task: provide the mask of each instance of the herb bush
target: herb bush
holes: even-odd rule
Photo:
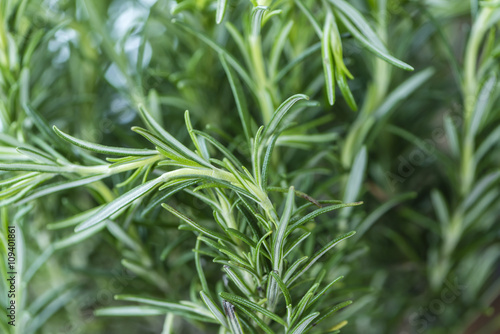
[[[0,0],[0,128],[1,306],[5,311],[9,304],[9,226],[16,226],[15,327],[2,315],[0,328],[3,333],[495,333],[500,329],[494,302],[500,291],[499,272],[500,119],[498,74],[500,1],[350,1],[342,0],[248,1],[90,0],[68,1]]]

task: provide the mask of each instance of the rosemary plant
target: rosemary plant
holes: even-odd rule
[[[14,300],[16,316],[0,318],[1,333],[266,333],[497,333],[498,325],[484,317],[500,293],[498,231],[499,140],[498,31],[500,15],[499,1],[299,0],[252,0],[248,2],[191,0],[64,1],[0,0],[0,238],[1,260],[0,306],[6,310]],[[15,265],[15,278],[7,269]]]

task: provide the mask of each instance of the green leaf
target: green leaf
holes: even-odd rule
[[[330,31],[332,28],[332,19],[331,15],[327,15],[327,19],[326,19],[322,34],[321,45],[321,49],[323,69],[324,70],[325,82],[329,104],[332,105],[335,103],[335,75],[333,59],[331,51],[330,40]]]
[[[234,305],[227,301],[223,301],[223,308],[227,318],[229,321],[229,325],[232,334],[244,334],[239,318],[236,312],[235,313],[235,309]]]
[[[201,290],[200,295],[203,301],[209,310],[211,311],[214,316],[224,327],[229,328],[226,320],[221,310],[215,303],[209,295],[203,291],[202,292]]]
[[[320,26],[314,15],[311,12],[302,2],[301,0],[294,0],[297,5],[304,13],[314,29],[315,29],[317,35],[320,37],[322,36],[322,31]]]
[[[202,165],[183,155],[169,146],[162,140],[160,138],[149,131],[138,127],[132,127],[133,131],[141,135],[153,144],[156,145],[156,149],[163,155],[182,164],[182,165],[194,167],[201,167]]]
[[[275,76],[277,69],[280,57],[286,44],[287,38],[293,26],[294,22],[290,20],[290,21],[285,24],[282,28],[276,40],[276,41],[273,45],[270,56],[269,65],[269,72],[271,77]]]
[[[251,33],[253,37],[259,36],[262,24],[262,19],[264,14],[269,8],[265,6],[257,6],[252,9],[251,27]]]
[[[444,126],[446,133],[446,138],[450,148],[453,157],[458,158],[460,153],[460,143],[458,137],[456,125],[454,123],[450,115],[445,115],[444,120]],[[500,136],[500,127],[498,127],[498,129],[496,137]]]
[[[318,42],[309,47],[302,52],[292,60],[287,63],[287,65],[282,68],[276,75],[273,79],[273,82],[276,83],[280,82],[287,73],[294,67],[303,60],[311,55],[316,54],[317,51],[321,49],[322,43]],[[319,31],[321,36],[321,28]]]
[[[290,246],[287,247],[284,252],[283,258],[286,258],[298,245],[308,237],[311,235],[311,232],[307,232],[303,234],[298,238],[291,243]]]
[[[269,165],[271,160],[271,156],[276,142],[279,136],[279,134],[274,134],[270,139],[268,144],[266,150],[264,158],[262,165],[262,169],[261,173],[262,177],[261,186],[264,189],[266,189],[268,184],[268,175]]]
[[[326,295],[327,291],[338,281],[342,279],[343,279],[344,276],[340,276],[331,282],[324,288],[318,293],[316,293],[313,299],[308,303],[308,307],[309,307],[314,304],[317,300],[325,295]]]
[[[128,148],[116,147],[107,146],[93,143],[76,138],[65,133],[60,130],[55,126],[53,126],[54,132],[60,137],[66,141],[74,145],[85,149],[91,151],[103,154],[115,155],[124,156],[148,156],[158,154],[158,152],[153,150],[139,149]]]
[[[304,256],[295,261],[287,270],[283,276],[283,280],[286,284],[290,278],[295,272],[301,264],[309,259],[309,257],[308,256]]]
[[[234,74],[232,70],[229,66],[224,53],[219,53],[219,58],[225,72],[228,78],[230,85],[236,104],[239,116],[247,142],[249,142],[252,135],[252,119],[249,112],[244,94],[239,80]]]
[[[147,306],[118,306],[116,307],[112,307],[100,308],[93,313],[97,316],[102,316],[125,317],[148,316],[164,315],[169,312],[164,309],[155,307]]]
[[[57,164],[53,158],[39,151],[36,151],[30,148],[24,147],[18,147],[16,150],[20,153],[39,163],[51,165],[57,165]]]
[[[150,212],[158,206],[167,199],[176,193],[196,184],[200,181],[197,180],[190,180],[186,181],[182,181],[170,186],[168,191],[164,194],[160,193],[158,197],[152,199],[150,204],[147,205],[141,213],[141,216],[144,217]],[[166,189],[162,186],[161,190]]]
[[[26,113],[32,121],[46,139],[57,147],[61,147],[61,143],[57,136],[52,132],[50,127],[44,118],[35,110],[29,106],[23,103],[23,108]]]
[[[79,232],[91,227],[96,224],[109,217],[123,208],[129,205],[134,201],[142,197],[156,187],[162,182],[165,182],[161,176],[157,178],[149,181],[131,190],[117,198],[111,202],[107,204],[93,216],[88,220],[80,224],[75,228],[75,232]]]
[[[413,70],[413,67],[395,58],[389,54],[387,49],[362,15],[351,5],[345,1],[341,0],[328,0],[339,10],[337,14],[346,27],[360,43],[377,56],[394,65],[405,70]]]
[[[185,222],[199,232],[203,234],[211,237],[217,240],[219,239],[227,241],[231,241],[225,236],[218,232],[210,230],[200,225],[188,217],[184,215],[178,211],[164,203],[162,205],[165,209],[173,214]]]
[[[338,304],[336,305],[331,309],[328,312],[315,322],[316,326],[318,324],[327,318],[331,316],[336,312],[343,308],[352,304],[352,301],[349,300]]]
[[[280,277],[275,271],[271,271],[270,274],[274,280],[275,280],[279,287],[285,299],[285,305],[291,305],[292,303],[292,301],[290,293],[286,285]]]
[[[494,72],[484,83],[481,87],[478,95],[477,100],[470,124],[468,135],[470,135],[472,139],[475,137],[488,115],[489,109],[488,107],[490,103],[492,98],[495,99],[495,94],[496,92],[494,88],[497,83],[497,79]]]
[[[156,121],[142,105],[140,105],[139,108],[142,117],[145,122],[149,128],[153,131],[163,140],[168,144],[171,149],[177,152],[181,155],[191,160],[196,162],[201,165],[210,168],[211,166],[207,161],[196,154],[190,150],[161,127]]]
[[[267,334],[275,334],[275,332],[260,318],[255,314],[251,312],[244,308],[239,308],[239,310],[249,317],[251,319]]]
[[[286,333],[293,334],[300,334],[304,333],[311,322],[318,317],[320,313],[319,312],[315,312],[308,315],[301,320],[293,329]]]
[[[468,195],[463,202],[463,206],[464,210],[466,210],[472,207],[492,185],[497,185],[500,178],[500,171],[495,171],[487,174],[483,177],[477,181],[474,187]]]
[[[64,173],[73,172],[70,168],[59,166],[47,165],[28,163],[0,163],[0,170],[9,171],[28,171],[33,172],[56,173]]]
[[[195,36],[208,45],[217,52],[223,54],[226,58],[228,63],[240,76],[251,89],[254,92],[256,92],[256,88],[254,83],[252,79],[251,79],[249,75],[239,63],[236,59],[226,52],[226,50],[220,46],[208,37],[201,33],[192,29],[191,27],[176,20],[175,23],[180,27],[189,33]]]
[[[297,94],[292,96],[282,103],[274,113],[269,123],[266,127],[264,131],[263,138],[266,138],[274,134],[277,129],[281,123],[284,117],[290,109],[297,101],[302,100],[309,100],[309,97],[303,94]]]
[[[343,201],[346,202],[351,202],[355,200],[358,196],[360,192],[362,183],[365,178],[365,171],[367,163],[367,151],[364,145],[355,157],[352,169],[349,174],[349,178],[345,187],[345,191]]]
[[[204,308],[200,307],[195,308],[191,306],[184,305],[180,303],[175,303],[167,302],[161,299],[153,298],[131,295],[118,295],[114,298],[118,300],[136,302],[159,308],[185,317],[207,322],[215,323],[217,322],[212,313],[208,310]]]
[[[364,202],[356,202],[352,203],[344,203],[321,208],[314,211],[303,217],[297,221],[292,224],[288,229],[286,236],[287,236],[291,233],[298,227],[309,221],[322,214],[335,210],[343,208],[348,207],[356,206],[361,204]]]
[[[72,181],[64,181],[56,183],[51,184],[37,189],[27,197],[17,203],[17,205],[21,205],[28,202],[41,197],[57,192],[69,189],[80,187],[100,180],[109,176],[110,175],[99,175],[87,177],[80,178],[76,180]]]
[[[184,118],[187,130],[190,137],[198,153],[201,157],[205,159],[209,159],[209,157],[207,156],[203,156],[204,151],[201,147],[200,143],[195,133],[194,132],[190,118],[189,112],[187,109],[184,114]]]
[[[431,198],[434,209],[436,212],[438,219],[440,222],[442,226],[447,226],[450,222],[449,212],[444,198],[442,194],[438,191],[438,190],[434,189],[431,192]]]
[[[256,247],[256,243],[247,236],[238,230],[232,228],[228,228],[227,227],[226,232],[231,235],[235,238],[240,240],[245,243],[252,248],[254,248]]]
[[[320,258],[328,251],[340,242],[354,235],[356,233],[353,231],[350,232],[345,234],[331,241],[313,256],[312,256],[303,268],[298,272],[288,281],[287,280],[287,285],[289,286],[297,279],[303,274]]]
[[[314,283],[311,287],[303,296],[295,308],[295,309],[292,315],[290,323],[292,326],[301,317],[308,304],[309,300],[313,297],[315,292],[319,286],[319,283]]]
[[[273,255],[272,259],[273,269],[278,271],[281,275],[282,270],[284,242],[286,237],[286,232],[289,222],[294,204],[294,186],[290,187],[287,195],[286,202],[281,218],[279,222],[277,231],[274,235],[273,242]]]
[[[253,295],[251,290],[248,286],[238,274],[229,267],[230,266],[224,265],[223,270],[227,275],[227,276],[238,288],[243,294],[249,297],[252,297]]]
[[[217,0],[216,20],[216,23],[219,24],[221,23],[224,17],[226,10],[227,4],[227,0]]]
[[[382,118],[388,114],[400,103],[414,93],[417,92],[420,87],[434,75],[435,71],[433,68],[427,68],[427,69],[420,71],[416,73],[406,80],[390,93],[384,100],[384,101],[373,113],[376,118]]]
[[[73,300],[78,294],[78,290],[71,288],[59,294],[47,305],[37,314],[32,318],[30,320],[29,324],[24,328],[23,332],[28,333],[36,333],[40,328],[45,325],[50,317],[51,317],[62,308]]]
[[[381,216],[392,208],[406,200],[412,199],[416,197],[416,193],[408,193],[395,196],[378,207],[373,211],[356,226],[356,238],[360,239],[361,237]]]
[[[70,236],[57,241],[54,244],[54,248],[58,250],[71,246],[75,245],[86,239],[87,239],[96,234],[105,228],[107,222],[106,220],[102,220],[83,230],[78,231]]]
[[[47,225],[47,229],[49,230],[53,230],[60,229],[72,226],[77,224],[91,217],[99,210],[105,205],[103,203],[103,205],[96,207],[86,211],[82,212],[63,220],[53,223]]]
[[[203,132],[196,130],[192,131],[201,136],[207,140],[212,144],[229,160],[236,166],[241,166],[243,165],[226,147],[214,138],[211,136]]]
[[[280,317],[255,303],[252,302],[239,296],[224,292],[220,292],[220,296],[224,299],[239,306],[247,308],[256,312],[258,312],[266,316],[284,326],[286,326],[286,324]]]

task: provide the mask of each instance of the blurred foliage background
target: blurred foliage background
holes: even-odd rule
[[[313,238],[322,245],[331,236],[353,229],[358,232],[333,259],[336,273],[346,276],[335,298],[351,298],[355,302],[341,314],[348,322],[341,333],[499,333],[500,316],[493,302],[499,296],[500,216],[500,113],[498,75],[500,2],[496,1],[404,0],[357,0],[351,2],[391,54],[416,69],[408,72],[383,60],[347,27],[358,20],[338,8],[335,1],[228,1],[222,23],[216,24],[218,2],[209,0],[74,0],[0,0],[0,158],[4,164],[22,161],[14,147],[28,144],[79,163],[93,162],[91,154],[85,155],[46,132],[38,124],[54,125],[77,138],[112,146],[146,148],[148,143],[130,131],[130,126],[142,124],[136,105],[145,104],[163,127],[183,143],[189,141],[184,126],[184,110],[189,109],[194,127],[217,137],[239,158],[249,162],[237,106],[219,53],[245,70],[251,78],[241,78],[250,115],[256,124],[265,124],[276,107],[292,94],[304,93],[314,100],[278,142],[272,180],[277,187],[291,185],[317,199],[339,199],[345,202],[364,201],[364,205],[317,219]],[[111,298],[114,294],[137,293],[173,300],[188,298],[194,286],[194,235],[178,229],[173,216],[157,209],[141,216],[144,204],[135,205],[115,221],[131,227],[127,232],[141,242],[139,257],[108,229],[76,245],[55,250],[51,245],[74,232],[61,228],[63,220],[107,202],[104,194],[115,197],[128,189],[114,187],[130,175],[118,175],[86,186],[54,193],[32,201],[23,201],[33,188],[13,192],[5,183],[0,194],[2,229],[12,222],[21,225],[18,248],[23,268],[20,326],[13,329],[0,320],[2,333],[161,333],[166,317],[96,317],[93,312],[99,308],[124,304]],[[340,59],[353,76],[347,87],[337,87],[335,104],[331,105],[332,89],[325,81],[322,33],[330,14],[335,15],[341,43]],[[254,5],[271,6],[262,26],[261,56],[265,64],[262,68],[251,37],[251,11]],[[174,203],[182,211],[201,220],[213,220],[211,209],[188,194],[178,193]],[[178,333],[214,332],[216,328],[174,319]],[[216,264],[207,263],[207,278],[216,283],[222,274]],[[0,174],[2,181],[13,177],[8,169]],[[282,55],[272,51],[281,43]],[[2,291],[2,309],[6,302]]]

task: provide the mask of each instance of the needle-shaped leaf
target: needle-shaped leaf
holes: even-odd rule
[[[129,205],[134,201],[142,197],[156,187],[162,182],[165,181],[160,177],[149,181],[127,192],[106,205],[93,216],[88,220],[81,224],[76,227],[75,230],[77,232],[84,230],[91,227],[96,224],[109,217],[123,208]]]
[[[268,176],[269,166],[271,159],[271,157],[274,147],[279,136],[279,134],[274,134],[269,140],[264,157],[263,164],[262,162],[261,181],[261,188],[266,189],[268,185]]]
[[[290,225],[286,234],[287,236],[292,232],[298,227],[309,221],[322,214],[335,210],[343,208],[348,207],[356,206],[362,204],[362,202],[356,202],[352,203],[344,203],[321,208],[314,211],[303,217],[295,222],[291,225]]]
[[[308,303],[313,297],[315,292],[319,286],[319,283],[314,283],[311,287],[303,296],[295,308],[290,323],[292,326],[301,317],[308,304]]]
[[[374,210],[359,223],[356,227],[356,237],[358,241],[363,234],[386,212],[397,205],[403,202],[416,197],[416,193],[408,193],[395,196],[389,200],[384,203]]]
[[[294,0],[297,5],[304,13],[314,29],[315,29],[317,35],[320,37],[322,36],[322,31],[320,25],[311,11],[305,6],[301,0]]]
[[[199,155],[203,158],[207,159],[210,157],[204,157],[203,154],[204,150],[203,150],[197,137],[192,126],[192,124],[190,118],[189,112],[187,109],[184,114],[184,118],[187,130],[190,137]]]
[[[300,243],[306,239],[311,235],[311,232],[306,232],[296,239],[285,249],[284,253],[283,258],[286,258]]]
[[[325,314],[315,322],[316,326],[318,324],[340,310],[341,309],[346,307],[353,303],[349,300],[338,304],[336,305],[332,308]]]
[[[267,334],[275,334],[275,331],[274,331],[258,316],[250,311],[244,308],[239,308],[240,311],[251,319]]]
[[[48,165],[29,163],[0,163],[0,170],[9,171],[28,171],[33,172],[56,173],[63,173],[72,172],[73,169],[62,166]]]
[[[100,180],[104,178],[110,176],[105,174],[106,175],[99,175],[81,178],[76,180],[70,181],[64,181],[47,185],[48,186],[41,187],[37,189],[27,197],[17,203],[19,205],[26,203],[33,200],[53,193],[65,190],[80,187]]]
[[[221,310],[208,294],[201,290],[200,295],[203,301],[207,307],[214,316],[224,327],[229,328],[225,317]]]
[[[330,43],[330,31],[332,28],[332,18],[328,12],[322,34],[321,43],[321,47],[322,61],[326,88],[329,104],[332,105],[335,103],[335,74],[333,58]]]
[[[382,59],[402,69],[412,71],[413,67],[390,55],[387,49],[370,26],[359,12],[351,5],[345,1],[329,0],[338,10],[337,15],[346,27],[351,33],[363,46]]]
[[[221,292],[220,295],[222,298],[241,307],[245,307],[246,308],[253,311],[258,312],[266,316],[284,326],[287,324],[277,315],[257,304],[246,299],[233,294],[228,293],[224,292]]]
[[[57,241],[53,244],[55,249],[60,249],[75,245],[92,236],[96,234],[106,227],[106,220],[102,220],[86,229],[82,230],[70,235],[70,236]]]
[[[91,151],[103,154],[125,156],[146,156],[158,154],[158,152],[153,150],[127,148],[106,146],[104,145],[92,143],[81,139],[76,138],[65,133],[60,130],[55,126],[53,126],[54,132],[60,137],[66,141],[74,145],[85,149]]]
[[[239,116],[247,142],[249,142],[252,135],[252,128],[251,130],[252,121],[247,105],[245,97],[239,79],[235,76],[226,59],[226,55],[223,53],[219,53],[219,58],[225,72],[228,78],[230,85],[234,98],[238,112]]]
[[[292,303],[292,301],[290,293],[286,285],[281,278],[275,271],[271,271],[270,274],[271,275],[273,280],[275,280],[275,281],[279,287],[285,299],[286,306],[287,305],[291,305]]]
[[[216,23],[219,24],[221,23],[225,15],[227,4],[228,1],[226,0],[217,0],[216,19]]]
[[[274,236],[273,245],[273,258],[272,256],[273,269],[278,271],[281,275],[283,259],[283,251],[286,234],[286,232],[291,215],[294,204],[294,186],[290,187],[287,195],[286,202],[281,219],[280,219],[276,233]]]
[[[52,132],[50,127],[45,119],[40,115],[38,111],[29,106],[24,103],[23,108],[26,113],[30,118],[38,129],[43,135],[45,139],[46,139],[50,142],[57,147],[61,147],[61,142],[57,136]]]
[[[223,271],[227,274],[227,276],[238,288],[243,294],[248,296],[249,297],[253,296],[252,295],[252,291],[239,275],[228,266],[227,265],[223,267]]]
[[[162,141],[168,144],[169,148],[177,152],[183,156],[194,161],[203,166],[207,167],[211,167],[209,163],[204,159],[199,156],[189,149],[176,139],[158,124],[157,122],[142,105],[139,108],[139,109],[143,119],[150,129],[156,133]]]
[[[204,227],[178,211],[164,203],[163,202],[162,207],[176,216],[192,227],[199,232],[203,234],[211,237],[217,240],[219,239],[227,241],[229,241],[229,239],[224,235],[216,231],[214,231]]]
[[[328,251],[340,242],[354,235],[356,233],[353,231],[350,232],[345,234],[333,240],[326,245],[320,250],[312,256],[306,264],[288,281],[287,280],[287,285],[289,286],[297,279],[302,275],[317,261]]]
[[[161,138],[147,130],[143,129],[139,127],[132,127],[133,131],[141,135],[153,144],[155,145],[157,150],[163,155],[184,165],[189,166],[198,167],[202,166],[202,165],[190,158],[189,158],[175,150],[162,140]]]
[[[151,200],[150,204],[147,205],[141,213],[141,216],[145,216],[154,209],[167,199],[176,193],[196,184],[200,181],[197,180],[189,180],[185,181],[177,182],[174,184],[169,186],[167,191],[164,193],[159,192],[159,195]],[[167,189],[162,186],[160,190]]]
[[[314,319],[316,319],[320,314],[319,312],[315,312],[308,315],[301,320],[293,329],[286,333],[293,334],[300,334],[305,333],[306,329]]]
[[[308,256],[304,256],[295,261],[287,270],[283,276],[283,280],[286,284],[292,276],[294,274],[301,264],[308,260],[309,258]]]
[[[243,165],[226,147],[213,137],[201,131],[195,130],[193,130],[194,133],[204,138],[209,142],[215,146],[222,154],[236,166],[241,166]]]
[[[163,315],[167,313],[168,311],[164,309],[156,307],[148,306],[118,306],[114,307],[107,307],[98,309],[93,313],[97,316],[127,317],[140,316],[150,316]]]
[[[131,295],[118,295],[114,298],[118,300],[136,302],[143,304],[160,308],[176,314],[190,318],[208,322],[217,322],[212,313],[208,310],[202,307],[195,307],[184,305],[180,303],[175,303],[167,302],[163,300],[155,298],[146,297]]]
[[[18,147],[16,150],[20,153],[39,163],[51,165],[56,165],[55,159],[39,151],[36,151],[30,148],[24,147]]]
[[[345,202],[351,202],[355,200],[358,196],[361,190],[362,183],[365,179],[364,174],[366,169],[367,161],[367,150],[365,146],[363,146],[356,156],[354,160],[353,166],[348,178],[343,200]]]
[[[194,30],[189,26],[178,21],[175,21],[176,24],[189,33],[195,36],[208,45],[217,52],[225,55],[227,61],[240,76],[251,89],[254,93],[256,90],[255,84],[243,67],[239,63],[236,59],[226,52],[226,50],[220,46],[208,37],[200,32]]]
[[[408,98],[411,94],[417,92],[420,87],[432,77],[435,72],[434,68],[428,68],[414,74],[409,78],[402,83],[387,96],[384,101],[373,113],[376,118],[381,118],[387,115],[399,105],[403,101]]]
[[[315,294],[314,298],[308,303],[308,307],[312,305],[320,298],[324,296],[325,296],[328,291],[335,283],[343,278],[343,276],[340,276],[331,282],[318,293]]]
[[[448,142],[450,149],[451,152],[454,158],[458,158],[460,153],[460,143],[458,137],[457,128],[450,115],[445,115],[444,120],[444,128],[446,132],[446,138]],[[497,132],[496,130],[497,134],[495,137],[499,138],[500,136],[500,127],[498,127]],[[479,152],[479,149],[476,151]]]
[[[227,301],[223,301],[223,308],[225,313],[228,320],[229,326],[232,334],[244,334],[239,318],[235,310],[235,308],[233,304]]]
[[[227,227],[226,232],[231,235],[235,238],[240,240],[245,243],[252,248],[254,248],[256,247],[256,243],[243,233],[238,230],[232,228],[228,228]]]
[[[53,223],[47,225],[47,229],[51,230],[60,229],[72,226],[77,224],[91,217],[92,216],[104,206],[104,203],[103,205],[96,207],[86,211],[82,212],[63,220]]]
[[[269,123],[264,130],[263,138],[266,138],[272,135],[277,129],[280,125],[283,119],[287,113],[294,104],[300,100],[309,100],[309,97],[303,94],[297,94],[292,96],[283,102],[274,113]]]
[[[497,79],[494,73],[484,82],[481,88],[478,95],[476,104],[474,112],[471,118],[469,130],[469,135],[474,138],[484,122],[487,118],[489,110],[492,109],[487,107],[498,94],[493,87],[497,86]]]
[[[262,19],[264,14],[269,8],[265,6],[258,6],[254,7],[252,12],[251,27],[251,32],[253,37],[259,36],[260,35],[260,31],[262,24]]]

